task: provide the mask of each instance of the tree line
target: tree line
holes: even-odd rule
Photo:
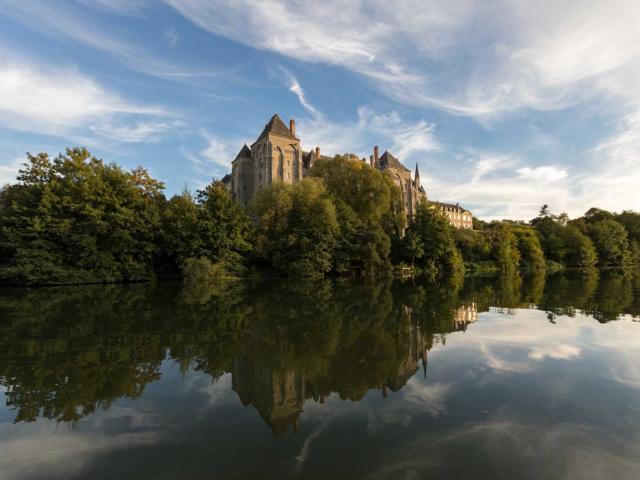
[[[506,270],[631,265],[640,262],[640,214],[628,210],[619,214],[591,208],[582,218],[571,220],[564,214],[554,216],[545,205],[538,216],[530,222],[503,221],[487,223],[475,219],[474,230],[455,230],[441,213],[426,201],[419,204],[414,220],[407,225],[401,194],[389,175],[342,155],[315,164],[308,177],[295,184],[276,183],[258,192],[247,212],[234,201],[224,183],[216,181],[193,193],[186,190],[167,199],[163,183],[153,178],[142,166],[127,172],[117,165],[97,159],[84,148],[72,148],[52,159],[45,153],[29,155],[15,182],[0,190],[0,282],[7,284],[62,284],[137,281],[157,276],[182,276],[193,281],[223,276],[250,276],[266,271],[289,276],[386,272],[398,266],[438,275],[459,274],[466,270]]]

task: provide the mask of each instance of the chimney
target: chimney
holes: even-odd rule
[[[374,147],[374,167],[376,167],[378,166],[379,158],[379,149],[377,145],[375,146]]]
[[[320,156],[320,147],[318,146],[316,146],[315,151],[316,158],[320,159],[319,158]]]
[[[290,119],[290,130],[293,136],[295,136],[296,135],[295,130],[295,121],[294,119]]]

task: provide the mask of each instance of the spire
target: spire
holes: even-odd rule
[[[415,185],[418,189],[421,187],[420,182],[420,177],[419,173],[418,164],[416,163],[415,173],[414,180]]]

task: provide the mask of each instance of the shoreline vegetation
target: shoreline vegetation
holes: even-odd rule
[[[592,207],[581,218],[571,219],[565,214],[554,215],[545,204],[537,217],[528,222],[508,220],[486,222],[474,218],[474,230],[455,230],[444,216],[425,201],[419,206],[414,219],[407,225],[400,192],[389,176],[362,163],[350,161],[348,154],[315,164],[309,177],[296,184],[275,184],[258,193],[247,213],[235,202],[222,182],[214,181],[194,194],[186,190],[168,199],[163,193],[164,185],[141,167],[128,171],[94,157],[84,148],[72,148],[52,160],[46,153],[30,154],[15,183],[0,188],[0,283],[4,285],[54,285],[148,281],[156,277],[198,281],[271,275],[297,277],[330,275],[425,274],[432,278],[524,271],[553,273],[562,269],[635,266],[640,264],[640,213],[629,211],[614,213]]]

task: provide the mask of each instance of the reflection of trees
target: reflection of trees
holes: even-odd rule
[[[6,403],[17,410],[16,421],[33,420],[39,415],[71,423],[99,408],[108,408],[117,397],[140,397],[148,383],[160,378],[160,364],[168,357],[183,369],[194,368],[215,377],[231,371],[234,387],[243,403],[253,405],[278,434],[294,422],[307,399],[321,401],[333,392],[345,399],[360,400],[370,389],[399,390],[426,360],[426,352],[452,332],[466,329],[476,319],[476,315],[490,307],[517,308],[534,304],[554,315],[574,315],[578,309],[602,321],[618,318],[621,313],[636,315],[640,312],[640,282],[638,273],[594,272],[520,278],[517,274],[492,278],[476,278],[437,283],[383,280],[376,282],[322,279],[248,282],[186,286],[172,284],[82,287],[3,291],[0,295],[0,384],[6,387]]]
[[[548,279],[543,299],[539,307],[555,315],[563,315],[574,316],[579,311],[596,319],[601,322],[605,322],[618,319],[623,314],[637,316],[640,312],[640,289],[638,283],[639,272],[628,270],[588,270],[583,271],[552,275]]]

